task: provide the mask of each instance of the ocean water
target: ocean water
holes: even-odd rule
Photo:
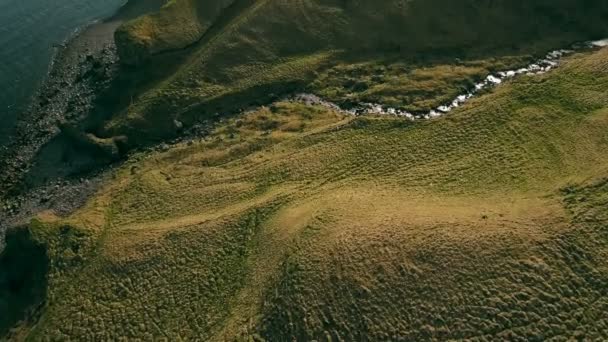
[[[109,17],[117,11],[127,0],[0,0],[0,146],[5,144],[17,117],[27,105],[28,101],[43,80],[46,74],[57,45],[63,42],[72,35],[77,29],[97,20]]]

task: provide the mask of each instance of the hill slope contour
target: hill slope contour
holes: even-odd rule
[[[568,57],[561,69],[545,75],[519,78],[437,120],[411,122],[389,117],[351,117],[326,108],[282,101],[220,123],[206,140],[177,144],[167,150],[136,154],[82,209],[65,219],[46,212],[26,227],[37,245],[44,245],[48,259],[46,298],[35,324],[24,323],[11,334],[32,339],[197,339],[219,341],[243,338],[274,341],[305,340],[486,340],[605,339],[608,335],[608,269],[605,262],[608,250],[605,212],[608,168],[608,49]]]

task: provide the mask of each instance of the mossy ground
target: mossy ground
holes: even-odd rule
[[[39,323],[23,334],[32,339],[198,339],[202,340],[265,339],[272,341],[309,340],[435,340],[456,339],[488,340],[603,339],[607,338],[608,240],[605,211],[608,164],[608,50],[569,57],[561,69],[546,75],[519,78],[439,119],[415,122],[386,117],[350,117],[322,108],[284,102],[223,121],[207,139],[191,143],[181,143],[164,152],[141,153],[133,156],[82,210],[63,220],[46,213],[34,221],[30,228],[35,238],[46,244],[50,261],[47,301]]]

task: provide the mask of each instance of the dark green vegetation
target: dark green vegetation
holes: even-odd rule
[[[348,1],[338,0],[208,0],[171,0],[159,13],[143,17],[122,27],[116,34],[119,51],[125,63],[139,65],[144,74],[160,69],[167,73],[137,88],[136,93],[126,92],[126,107],[106,113],[106,121],[89,129],[101,137],[127,136],[127,149],[177,135],[179,131],[173,120],[183,122],[186,127],[219,113],[235,112],[251,104],[267,103],[278,95],[307,87],[321,73],[332,67],[357,69],[373,60],[389,67],[386,77],[396,77],[403,65],[410,70],[437,56],[443,61],[431,69],[412,74],[410,81],[388,80],[384,87],[379,84],[382,80],[365,80],[352,86],[363,91],[362,99],[387,99],[392,104],[413,109],[422,109],[444,98],[480,75],[485,68],[491,70],[506,62],[496,56],[523,56],[540,53],[577,41],[603,37],[608,31],[608,3],[602,0],[539,0],[533,1],[427,0]],[[337,80],[323,78],[311,88],[338,100],[349,101]],[[459,66],[456,58],[478,61]],[[429,82],[426,77],[436,77],[437,81]],[[456,64],[457,70],[447,70]],[[395,57],[385,62],[386,56]]]
[[[47,276],[49,269],[49,262],[44,245],[34,242],[27,228],[21,228],[9,232],[6,237],[7,247],[0,256],[0,310],[2,314],[0,320],[0,337],[10,336],[9,331],[17,322],[30,323],[35,320],[37,307],[44,302],[47,288]]]
[[[223,121],[205,140],[178,144],[165,151],[135,154],[84,207],[66,219],[44,212],[29,226],[33,241],[44,244],[49,258],[47,299],[35,326],[24,324],[16,331],[23,339],[38,340],[197,339],[211,341],[247,339],[277,341],[306,340],[531,340],[606,339],[608,335],[608,234],[606,227],[608,156],[608,49],[568,57],[560,69],[545,75],[519,78],[437,120],[411,122],[389,117],[348,117],[321,107],[283,102]]]

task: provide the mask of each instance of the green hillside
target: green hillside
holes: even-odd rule
[[[522,76],[438,119],[412,122],[392,117],[352,117],[322,107],[284,101],[222,121],[207,138],[171,146],[168,150],[134,154],[81,210],[66,218],[43,212],[27,228],[34,246],[44,245],[48,261],[46,299],[37,316],[17,326],[11,334],[14,339],[45,340],[251,340],[255,341],[414,340],[604,340],[608,335],[608,236],[606,228],[608,153],[608,49],[569,56],[559,70],[540,76]],[[294,75],[328,56],[316,54],[275,65],[276,74]],[[189,73],[206,66],[193,61],[155,93],[173,97],[183,89],[171,86]],[[155,103],[146,95],[131,109],[141,114],[138,129],[145,128],[146,112],[140,110]],[[128,115],[111,126],[118,132],[132,124]],[[256,2],[256,6],[287,6],[287,2]],[[214,72],[246,72],[251,66]],[[242,18],[254,28],[255,16]]]
[[[139,64],[143,71],[161,68],[173,70],[154,83],[127,90],[131,105],[122,111],[109,113],[106,122],[93,130],[101,137],[128,136],[127,147],[134,147],[177,135],[181,126],[173,124],[175,119],[188,126],[219,113],[235,112],[252,104],[267,103],[278,95],[308,87],[318,73],[340,64],[356,64],[381,59],[381,63],[398,61],[407,66],[424,64],[438,55],[443,65],[454,65],[456,60],[482,60],[506,56],[524,57],[575,42],[608,35],[608,5],[605,1],[545,0],[530,1],[426,0],[349,1],[327,0],[233,0],[172,0],[158,13],[143,17],[125,25],[116,34],[118,50],[126,64]],[[177,65],[169,69],[167,60],[157,57],[176,54]],[[394,104],[402,106],[410,105],[406,98],[397,98]],[[432,99],[437,94],[427,94],[421,101]]]
[[[234,1],[230,0],[210,1],[189,1],[171,0],[166,3],[159,12],[143,16],[125,24],[116,33],[116,38],[123,62],[133,64],[138,64],[153,55],[168,51],[182,49],[198,41],[202,36],[220,16]]]

